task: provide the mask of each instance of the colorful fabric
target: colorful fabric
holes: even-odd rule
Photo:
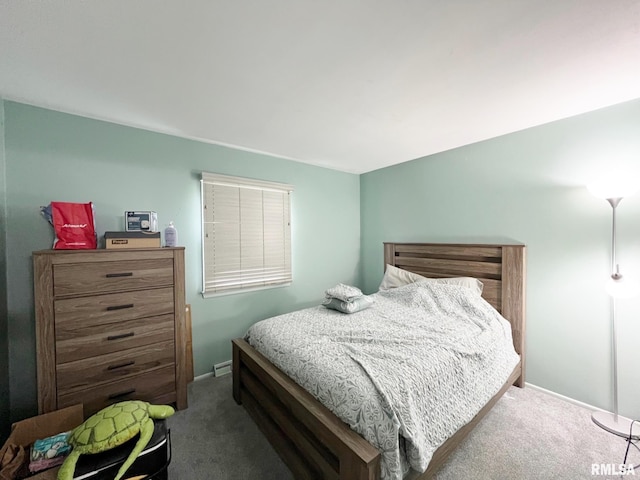
[[[71,451],[71,447],[67,442],[69,432],[66,432],[42,439],[37,439],[31,447],[30,460],[32,462],[45,459],[51,459],[67,455]]]

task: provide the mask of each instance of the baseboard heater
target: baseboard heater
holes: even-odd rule
[[[218,377],[222,375],[230,374],[232,371],[232,361],[230,360],[228,361],[217,364],[213,366],[214,376]]]

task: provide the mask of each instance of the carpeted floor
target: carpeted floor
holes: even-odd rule
[[[613,475],[592,475],[592,464],[622,464],[627,443],[622,439],[606,433],[591,422],[589,410],[530,388],[520,389],[512,387],[455,452],[436,476],[436,480],[460,480],[464,479],[497,480],[614,479]],[[179,412],[169,419],[172,442],[172,459],[169,469],[169,479],[174,480],[291,480],[292,476],[243,408],[235,404],[231,395],[232,379],[231,374],[217,378],[211,377],[192,383],[189,387],[189,408]],[[633,448],[627,463],[640,464],[639,452]],[[630,475],[621,478],[636,478]],[[640,469],[635,473],[640,477]]]

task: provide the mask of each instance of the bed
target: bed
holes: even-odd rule
[[[243,339],[234,339],[233,344],[233,395],[236,402],[242,404],[291,470],[295,478],[308,479],[315,478],[349,480],[380,479],[381,452],[358,434]],[[478,278],[484,285],[482,296],[509,321],[514,349],[520,357],[507,380],[470,421],[450,436],[433,454],[426,470],[422,474],[412,473],[406,478],[431,478],[450,454],[512,384],[521,387],[524,383],[524,299],[525,249],[523,245],[412,244],[400,243],[384,243],[384,263],[428,277],[436,278],[465,276]]]

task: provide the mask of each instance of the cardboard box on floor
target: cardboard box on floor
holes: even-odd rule
[[[44,438],[73,429],[84,421],[83,414],[83,406],[80,404],[33,417],[14,423],[9,437],[0,451],[0,459],[9,444],[13,444],[27,446],[33,443],[35,440]],[[31,480],[55,480],[59,467],[55,467],[41,472],[35,475],[28,477]]]

